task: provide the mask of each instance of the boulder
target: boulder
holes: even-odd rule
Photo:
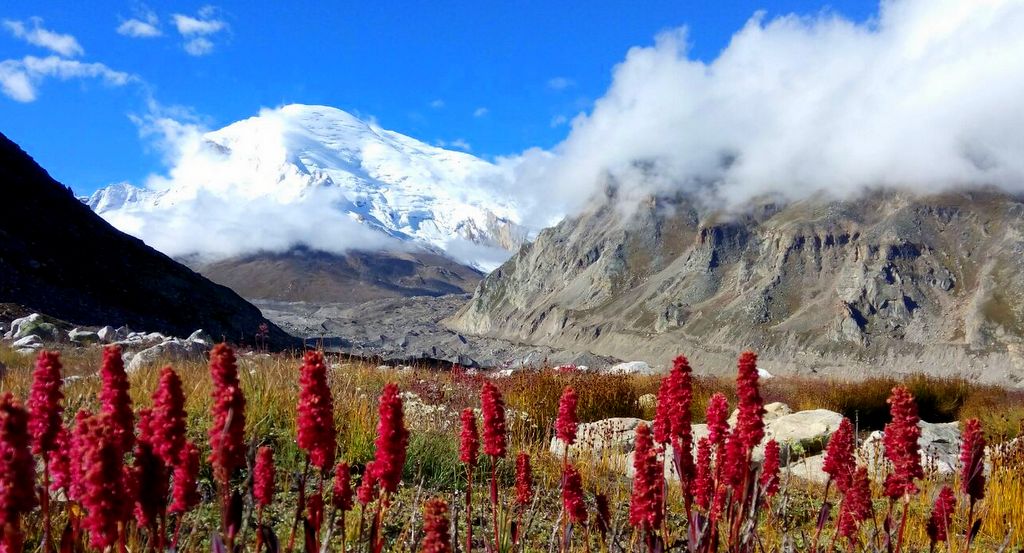
[[[636,418],[622,418],[605,419],[589,423],[580,424],[577,429],[576,440],[568,449],[571,456],[590,456],[597,457],[603,454],[624,454],[629,452],[634,448],[635,428],[644,420]],[[565,450],[565,443],[556,437],[551,440],[549,451],[554,455],[560,458]]]
[[[808,481],[823,484],[828,480],[828,475],[823,471],[824,461],[824,452],[819,454],[803,458],[787,466],[783,470],[787,471],[794,477]]]
[[[616,364],[601,372],[608,374],[624,374],[647,375],[651,375],[656,374],[654,370],[648,363],[641,361],[630,361]]]
[[[96,332],[83,330],[76,328],[67,333],[70,341],[83,345],[91,345],[100,342],[100,338]]]
[[[172,338],[162,343],[142,350],[132,356],[126,369],[129,372],[133,372],[144,366],[150,365],[159,362],[178,362],[200,360],[204,358],[207,350],[207,345],[201,342],[193,342]]]
[[[926,473],[945,474],[951,474],[956,472],[959,465],[960,431],[958,422],[942,423],[930,423],[923,421],[918,423],[922,433],[918,441],[920,447],[922,463]],[[869,472],[873,475],[886,473],[883,440],[883,431],[874,431],[865,439],[860,448],[860,453],[867,465]]]
[[[766,412],[763,418],[766,422],[776,419],[785,415],[788,415],[793,413],[792,409],[787,404],[780,402],[773,402],[765,405],[765,410]],[[738,409],[734,409],[731,414],[728,423],[730,427],[735,426],[738,416]]]
[[[781,447],[782,454],[781,459],[783,464],[787,464],[789,460],[815,454],[822,451],[833,433],[837,430],[844,416],[838,413],[824,409],[815,409],[780,416],[766,422],[764,443],[772,439],[777,441]],[[763,457],[763,444],[759,448]],[[754,457],[758,457],[757,451]]]
[[[19,353],[25,354],[28,353],[34,353],[43,347],[43,344],[39,337],[35,335],[29,335],[17,340],[12,344],[12,348]]]
[[[34,313],[28,316],[14,320],[11,324],[11,329],[5,334],[5,338],[17,340],[30,336],[36,336],[42,341],[53,342],[60,341],[62,337],[62,333],[55,321],[37,313]]]
[[[208,333],[201,329],[198,329],[191,334],[187,339],[187,341],[194,342],[201,342],[206,344],[210,346],[214,345],[214,340]]]
[[[115,334],[115,329],[110,326],[104,326],[97,331],[97,335],[100,341],[106,344],[111,343],[118,340]]]

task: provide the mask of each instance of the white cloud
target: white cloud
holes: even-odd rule
[[[445,102],[441,99],[435,99],[429,103],[429,107],[433,109],[440,109],[444,107],[445,106]]]
[[[106,84],[112,86],[122,86],[138,78],[127,73],[116,71],[101,63],[85,63],[75,60],[69,60],[54,56],[43,58],[28,56],[20,60],[5,60],[0,63],[0,90],[9,97],[20,102],[33,102],[37,97],[37,88],[47,78],[66,80],[82,78],[93,78],[102,80]]]
[[[184,50],[190,55],[195,56],[201,56],[209,54],[213,51],[214,45],[211,41],[203,37],[199,37],[186,41],[183,46]]]
[[[192,56],[202,56],[211,53],[215,46],[212,37],[217,34],[228,29],[227,23],[218,17],[219,10],[212,6],[204,6],[197,13],[195,17],[177,13],[172,15],[172,20],[179,34],[185,39],[182,45],[184,50]]]
[[[485,107],[479,107],[474,110],[473,115],[474,117],[479,118],[483,117],[489,114],[489,109]]]
[[[12,35],[29,43],[52,51],[66,57],[73,57],[83,55],[84,50],[73,35],[54,32],[43,27],[43,20],[37,16],[29,19],[31,29],[22,21],[3,19],[2,24]]]
[[[472,150],[471,146],[465,139],[461,138],[457,138],[448,144],[450,147],[462,150],[468,152]]]
[[[151,38],[161,36],[162,33],[158,26],[160,21],[158,17],[152,10],[145,10],[136,18],[132,18],[124,21],[117,27],[117,33],[126,36],[134,38]]]
[[[555,128],[564,125],[568,122],[568,118],[564,115],[559,114],[553,117],[550,122],[550,127]]]
[[[929,191],[965,184],[993,184],[1024,192],[1024,103],[1024,2],[1017,0],[884,0],[877,19],[859,24],[829,13],[812,17],[788,16],[770,20],[756,14],[709,64],[689,57],[685,29],[661,34],[653,46],[632,48],[614,71],[611,86],[589,113],[573,119],[569,136],[550,153],[533,150],[514,160],[505,160],[519,175],[515,183],[538,208],[537,219],[576,209],[606,183],[617,182],[624,196],[695,189],[733,204],[763,193],[799,197],[821,191],[847,196],[874,185]]]
[[[571,79],[564,77],[555,77],[548,80],[547,85],[550,89],[557,91],[561,91],[571,87],[575,85],[575,81]]]

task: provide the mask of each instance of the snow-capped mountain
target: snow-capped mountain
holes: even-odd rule
[[[498,166],[467,153],[446,150],[382,128],[339,109],[324,106],[288,105],[210,132],[194,134],[178,141],[178,159],[166,176],[151,178],[145,189],[123,182],[96,191],[85,203],[112,224],[172,256],[214,260],[263,251],[283,251],[299,246],[337,253],[353,250],[406,249],[420,247],[445,253],[462,262],[486,269],[498,265],[528,237],[511,198],[499,190],[504,175]]]

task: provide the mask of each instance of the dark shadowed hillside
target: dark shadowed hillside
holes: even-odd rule
[[[199,327],[207,330],[213,337],[250,341],[264,319],[258,309],[227,288],[214,283],[132,237],[115,229],[75,198],[70,190],[54,180],[28,155],[5,136],[0,133],[0,184],[3,200],[0,204],[0,302],[16,304],[82,325],[126,325],[137,329],[186,336]],[[293,338],[271,324],[271,344],[280,347],[291,345]]]

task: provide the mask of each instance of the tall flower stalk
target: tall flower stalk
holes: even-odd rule
[[[907,388],[903,386],[895,386],[887,402],[890,406],[891,421],[885,425],[883,440],[885,456],[892,462],[893,470],[886,478],[884,484],[885,495],[892,501],[903,500],[903,510],[898,528],[895,551],[898,553],[902,547],[911,497],[919,491],[915,480],[923,478],[923,468],[921,464],[920,447],[918,442],[921,433],[916,402]]]
[[[504,402],[500,392],[492,382],[484,382],[481,392],[481,404],[483,416],[484,442],[484,453],[491,458],[490,501],[491,499],[494,536],[494,551],[500,551],[502,542],[500,528],[497,473],[498,460],[506,455],[507,441],[507,435]]]
[[[52,550],[50,494],[51,480],[51,456],[57,451],[59,444],[58,439],[62,438],[66,441],[67,436],[62,423],[63,406],[62,401],[64,397],[62,390],[63,380],[59,353],[42,350],[37,357],[32,384],[27,404],[28,414],[28,427],[32,443],[32,454],[40,456],[43,460],[42,484],[39,494],[40,503],[43,516],[43,543],[44,553]]]
[[[224,533],[229,550],[233,549],[234,539],[238,529],[231,517],[232,490],[231,484],[235,471],[246,464],[246,449],[244,441],[245,417],[245,400],[240,384],[234,351],[225,344],[219,344],[211,350],[209,366],[213,384],[213,404],[211,410],[213,422],[209,431],[210,455],[209,460],[213,467],[214,477],[218,484],[221,504],[221,528]]]
[[[34,462],[30,447],[30,437],[28,429],[29,415],[17,400],[9,392],[0,397],[0,547],[6,552],[18,552],[22,550],[24,537],[21,526],[21,519],[32,511],[37,503],[34,491],[35,471]]]
[[[470,408],[466,408],[461,412],[460,453],[460,460],[465,467],[467,479],[465,497],[466,519],[466,551],[472,551],[472,501],[473,475],[479,459],[479,435],[474,411]]]

